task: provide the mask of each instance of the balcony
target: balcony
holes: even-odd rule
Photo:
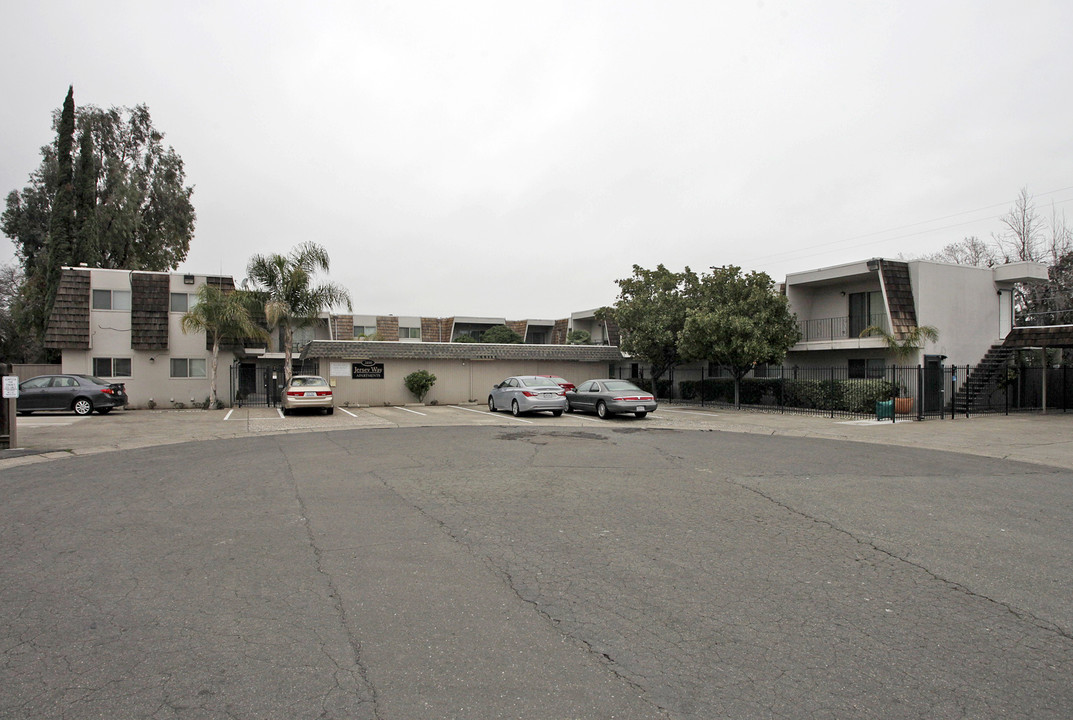
[[[869,316],[868,321],[864,322],[865,318],[856,316],[847,316],[807,320],[798,320],[798,326],[801,336],[799,343],[820,342],[827,342],[841,340],[854,340],[860,338],[860,333],[869,326],[877,326],[887,332],[888,326],[885,314],[874,314]]]

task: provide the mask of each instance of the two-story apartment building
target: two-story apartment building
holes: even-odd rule
[[[204,333],[183,334],[180,317],[195,303],[198,286],[211,283],[225,289],[234,288],[232,277],[78,267],[64,268],[45,339],[46,347],[62,350],[62,372],[88,374],[126,384],[131,405],[144,407],[151,402],[160,407],[204,402],[209,393],[209,374],[211,351]],[[226,395],[227,369],[233,357],[231,352],[222,352],[220,362],[222,377],[220,384],[221,395]]]
[[[968,365],[979,363],[991,346],[1002,342],[1013,328],[1015,309],[1014,285],[1048,280],[1046,266],[1031,261],[985,268],[918,260],[906,261],[875,258],[867,260],[786,275],[784,288],[791,310],[798,317],[801,339],[788,353],[785,365],[801,367],[848,367],[852,375],[863,377],[872,369],[892,364],[923,365],[926,358],[941,359],[945,364]],[[909,358],[897,359],[881,336],[861,336],[869,326],[878,326],[900,340],[912,327],[933,326],[938,332],[938,340],[927,342]]]

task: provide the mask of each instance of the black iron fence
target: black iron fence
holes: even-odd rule
[[[886,420],[970,417],[974,415],[1048,409],[1064,411],[1073,407],[1073,369],[1063,366],[1049,369],[1012,365],[955,366],[934,364],[926,366],[904,367],[898,366],[868,367],[864,374],[844,367],[808,368],[761,368],[759,377],[750,373],[737,386],[730,374],[713,376],[700,369],[679,369],[659,380],[653,389],[650,379],[632,378],[655,394],[664,402],[678,402],[727,407],[734,406],[756,410],[817,414],[831,417],[876,418]]]
[[[243,363],[236,363],[231,366],[230,381],[230,398],[232,407],[274,407],[279,404],[280,395],[284,382],[284,375],[282,366],[277,367]]]

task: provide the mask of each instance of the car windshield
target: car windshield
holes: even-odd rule
[[[524,377],[519,379],[524,386],[531,387],[548,387],[553,386],[558,387],[557,383],[552,378],[534,377]]]
[[[291,383],[293,387],[316,386],[324,386],[328,384],[323,378],[317,377],[293,377]]]
[[[645,392],[635,385],[626,381],[609,381],[604,384],[607,390],[613,392],[631,391],[641,393]]]

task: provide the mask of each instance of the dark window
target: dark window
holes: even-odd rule
[[[93,375],[101,377],[132,377],[132,362],[130,358],[93,358]]]

